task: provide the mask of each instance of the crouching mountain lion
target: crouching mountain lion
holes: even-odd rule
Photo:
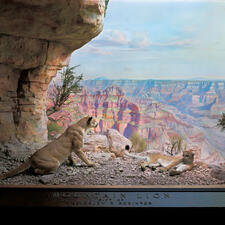
[[[134,154],[128,152],[127,150],[129,150],[129,146],[127,147],[126,145],[125,150],[126,148],[125,155],[126,155],[130,157],[137,158],[143,161],[146,161],[141,163],[141,168],[143,172],[147,167],[149,167],[154,170],[157,167],[163,167],[158,171],[162,172],[169,171],[169,175],[172,175],[170,176],[181,174],[181,173],[192,169],[194,165],[193,163],[194,159],[194,153],[190,150],[183,151],[183,156],[172,156],[164,155],[160,153],[151,153],[147,156],[138,156]]]
[[[94,163],[88,160],[86,156],[82,151],[83,145],[83,136],[87,129],[92,128],[96,128],[98,124],[94,118],[88,116],[81,119],[73,125],[67,128],[65,132],[55,140],[50,143],[42,148],[36,151],[30,158],[17,168],[10,171],[4,174],[0,175],[0,180],[16,175],[26,170],[30,167],[34,169],[34,173],[39,174],[46,174],[53,173],[62,163],[68,159],[72,165],[75,165],[75,161],[72,157],[72,151],[82,160],[89,166],[94,166]]]

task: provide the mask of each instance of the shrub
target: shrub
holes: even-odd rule
[[[222,132],[223,131],[225,130],[225,113],[222,113],[222,115],[220,119],[218,120],[217,127],[220,127]]]
[[[184,142],[184,138],[180,136],[174,136],[170,138],[170,142],[171,146],[170,150],[167,152],[171,155],[175,155],[185,150],[186,150],[187,146],[188,145]]]
[[[47,126],[48,134],[48,138],[49,140],[53,140],[55,136],[61,133],[63,129],[61,129],[63,128],[56,123],[58,122],[50,122]]]
[[[141,137],[138,132],[133,132],[130,138],[130,142],[131,141],[134,148],[136,152],[144,152],[142,151],[146,150],[147,146],[147,142],[145,138]]]

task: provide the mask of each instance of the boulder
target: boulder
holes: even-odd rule
[[[122,157],[124,154],[125,146],[128,145],[129,145],[131,149],[132,145],[131,141],[118,132],[116,129],[107,129],[107,131],[105,135],[101,134],[91,134],[87,135],[87,133],[84,137],[84,146],[83,150],[86,151],[101,151],[113,153],[115,156]]]
[[[109,144],[106,136],[105,135],[97,134],[91,134],[87,135],[84,135],[84,151],[96,151],[100,150],[104,151],[108,151],[109,147]]]
[[[119,157],[123,157],[125,149],[125,146],[128,145],[129,145],[131,149],[132,145],[131,141],[118,132],[116,129],[107,129],[106,133],[107,139],[108,137],[109,147],[109,151],[113,153],[117,156]]]

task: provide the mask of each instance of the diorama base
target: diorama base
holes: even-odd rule
[[[52,207],[101,207],[105,208],[109,207],[113,208],[158,207],[225,207],[225,185],[194,186],[173,186],[175,185],[167,186],[127,186],[125,185],[121,186],[89,185],[84,186],[82,185],[0,185],[0,206],[21,206]]]

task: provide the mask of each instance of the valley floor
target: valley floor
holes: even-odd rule
[[[171,177],[168,173],[159,173],[157,170],[153,171],[148,168],[143,172],[140,168],[138,160],[127,158],[111,158],[110,153],[100,152],[86,152],[89,158],[97,164],[94,168],[88,167],[77,158],[77,166],[75,167],[68,166],[66,163],[62,165],[55,174],[40,176],[42,175],[33,175],[29,170],[19,175],[0,181],[0,184],[43,184],[47,185],[49,184],[56,185],[60,184],[85,185],[204,185],[225,184],[225,180],[221,180],[211,177],[211,168],[197,167],[180,175]],[[0,173],[9,169],[15,168],[17,166],[21,163],[5,158],[0,158]]]

